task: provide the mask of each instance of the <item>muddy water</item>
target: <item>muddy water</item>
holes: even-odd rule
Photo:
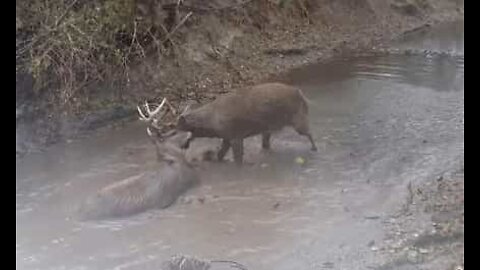
[[[246,145],[247,166],[239,171],[232,163],[202,163],[197,165],[203,184],[191,191],[174,206],[165,210],[154,210],[124,219],[84,223],[75,220],[74,209],[86,196],[104,185],[152,170],[154,154],[142,126],[136,123],[111,131],[105,131],[85,140],[56,146],[45,153],[32,155],[16,163],[16,269],[156,269],[161,261],[175,254],[185,254],[206,258],[238,261],[252,269],[364,269],[381,261],[374,248],[384,235],[382,224],[403,200],[405,185],[410,181],[420,181],[438,174],[462,161],[464,152],[464,63],[463,22],[409,34],[391,46],[392,53],[369,53],[337,59],[327,64],[315,65],[292,71],[287,77],[290,82],[301,87],[310,100],[312,131],[319,147],[318,153],[309,152],[308,140],[287,129],[273,136],[272,153],[260,152],[260,138],[250,138]],[[214,149],[220,142],[213,140],[200,140],[193,143],[189,158],[204,149]],[[412,52],[406,55],[397,52],[406,49]],[[294,161],[299,157],[304,160],[303,165]]]

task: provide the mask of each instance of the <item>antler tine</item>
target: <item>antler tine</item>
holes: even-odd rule
[[[151,113],[148,102],[146,101],[145,100],[145,105],[144,106],[146,110],[148,115],[151,116]]]
[[[151,128],[147,127],[147,135],[151,137],[153,136],[153,134],[150,129]]]
[[[163,98],[163,99],[159,106],[152,112],[149,110],[148,105],[149,104],[146,104],[148,112],[150,116],[151,117],[152,117],[160,112],[160,111],[165,104],[167,102],[168,102],[166,98]]]
[[[143,113],[139,106],[137,106],[137,109],[141,117],[141,120],[148,121],[152,119],[156,114],[158,114],[167,101],[166,98],[164,98],[159,106],[153,111],[151,111],[149,105],[147,101],[145,101],[145,105],[144,106],[146,110],[147,116]]]
[[[149,118],[146,117],[141,110],[139,106],[137,106],[137,110],[140,116],[140,120],[145,121],[147,121]]]

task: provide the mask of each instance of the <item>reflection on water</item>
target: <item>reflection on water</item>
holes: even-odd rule
[[[459,91],[463,87],[464,81],[464,56],[455,56],[444,54],[419,55],[415,54],[406,55],[402,54],[386,54],[382,55],[374,54],[357,57],[353,59],[344,59],[331,63],[310,66],[296,70],[290,74],[289,81],[298,82],[302,85],[306,85],[310,83],[317,83],[321,81],[325,83],[337,81],[348,78],[355,78],[369,80],[390,81],[393,83],[400,83],[409,84],[420,87],[427,87],[437,91]]]

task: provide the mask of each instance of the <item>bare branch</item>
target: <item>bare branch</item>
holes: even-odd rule
[[[162,43],[163,43],[168,40],[170,40],[170,37],[186,22],[191,15],[193,15],[193,12],[189,12],[177,25],[173,28],[171,32],[167,34],[167,35]]]
[[[50,27],[46,27],[47,31],[33,39],[27,44],[22,48],[18,50],[17,55],[21,55],[32,48],[40,41],[48,36],[52,33],[56,31],[60,25],[64,20],[70,11],[73,7],[78,1],[79,0],[74,0],[71,4],[67,6],[64,12],[57,20],[54,25]]]

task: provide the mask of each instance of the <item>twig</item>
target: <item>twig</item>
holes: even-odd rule
[[[28,44],[18,52],[18,54],[22,54],[24,53],[38,43],[41,39],[46,37],[57,30],[60,25],[66,17],[75,4],[79,1],[78,0],[74,0],[70,5],[68,5],[66,9],[62,15],[60,16],[52,27],[47,27],[46,26],[47,30],[45,33],[41,34],[34,39]]]
[[[194,12],[189,12],[177,25],[173,28],[171,32],[167,34],[167,35],[162,43],[163,43],[168,40],[170,40],[170,37],[184,24],[193,13]]]
[[[303,14],[304,12],[304,15],[307,19],[309,24],[313,23],[312,22],[311,18],[310,17],[309,13],[304,1],[300,0],[297,0],[297,2],[300,6],[300,9],[301,7]]]
[[[162,44],[162,49],[164,49],[163,45],[167,40],[174,46],[172,47],[176,47],[176,45],[174,41],[169,37],[168,36],[169,33],[166,27],[161,23],[160,22],[160,27],[163,32],[163,34],[167,37],[163,42],[159,43]]]
[[[410,211],[410,206],[413,204],[414,196],[415,195],[413,190],[412,183],[413,182],[409,182],[407,186],[408,193],[407,196],[406,201],[402,208],[403,208],[402,211],[404,213],[408,213],[409,209]]]
[[[68,106],[68,102],[75,96],[77,92],[85,87],[91,83],[91,81],[85,80],[82,83],[76,87],[71,89],[70,94],[69,92],[65,98],[64,103],[63,105],[65,106]]]
[[[152,32],[149,28],[147,31],[149,35],[152,39],[152,40],[155,44],[155,46],[157,51],[157,55],[159,58],[161,54],[164,49],[164,47],[163,46]]]
[[[248,0],[244,1],[238,4],[235,4],[228,6],[220,8],[212,8],[215,10],[219,10],[232,9],[236,8],[241,7],[253,1],[254,0]]]
[[[208,8],[203,7],[186,5],[182,4],[181,9],[186,10],[191,10],[201,12],[222,11],[230,9],[235,9],[243,6],[252,2],[254,1],[252,0],[246,0],[240,3],[222,7],[206,7]],[[178,6],[175,4],[168,4],[162,6],[163,8],[176,7]]]
[[[67,6],[66,10],[64,12],[59,18],[56,22],[54,26],[54,29],[52,30],[56,30],[60,24],[66,17],[66,16],[73,7],[78,1],[79,0],[75,0],[68,6]]]
[[[129,47],[128,51],[125,57],[128,58],[132,50],[133,45],[136,40],[137,30],[137,23],[138,22],[134,21],[134,29],[133,29],[134,31],[131,39],[131,43]]]
[[[236,73],[240,80],[244,80],[244,78],[240,70],[234,66],[234,65],[231,61],[228,56],[226,56],[224,57],[227,68],[231,69],[232,70]]]

